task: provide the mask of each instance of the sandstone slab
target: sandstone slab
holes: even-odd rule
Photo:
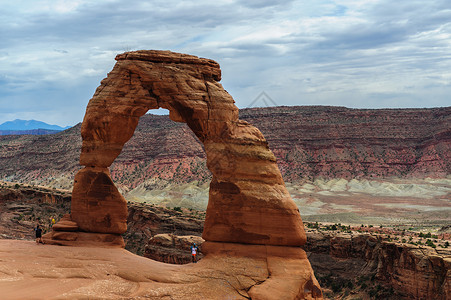
[[[74,231],[78,231],[79,228],[76,222],[73,222],[71,219],[70,214],[65,214],[58,222],[58,223],[53,225],[52,227],[53,231],[66,231],[70,232]]]
[[[0,240],[0,252],[2,256],[0,263],[0,291],[3,298],[8,299],[170,299],[178,300],[193,299],[238,299],[249,298],[261,300],[272,299],[322,299],[315,287],[310,286],[316,281],[307,271],[308,261],[297,248],[284,254],[286,247],[271,247],[252,245],[210,245],[211,255],[195,264],[179,265],[166,264],[135,255],[121,248],[61,247],[50,245],[37,245],[32,241]],[[281,248],[283,251],[270,250],[274,248]],[[229,254],[224,255],[224,246]],[[267,248],[272,254],[265,254]],[[256,249],[256,256],[251,255]],[[231,255],[232,251],[239,256]]]

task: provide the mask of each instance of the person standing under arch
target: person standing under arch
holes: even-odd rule
[[[192,261],[193,263],[197,263],[197,259],[196,256],[198,252],[198,248],[194,242],[193,245],[189,248],[191,249]]]

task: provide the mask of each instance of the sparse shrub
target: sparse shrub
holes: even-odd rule
[[[428,239],[425,244],[426,245],[433,248],[436,248],[436,245],[429,239]]]
[[[361,276],[360,278],[359,276],[357,283],[360,285],[365,282],[369,280],[369,277],[367,276]]]
[[[374,298],[376,296],[377,292],[377,290],[375,289],[371,289],[368,293],[371,298]]]
[[[342,286],[341,282],[334,281],[333,283],[332,281],[331,288],[334,293],[338,293],[342,291],[343,287],[343,284]]]
[[[14,186],[15,189],[19,189],[20,185],[16,183]]]

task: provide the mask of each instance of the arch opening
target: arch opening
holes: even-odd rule
[[[207,209],[208,197],[208,187],[212,176],[206,165],[206,157],[203,145],[186,124],[170,120],[168,114],[163,113],[168,110],[159,111],[160,115],[154,114],[154,110],[149,110],[140,120],[133,136],[124,146],[123,150],[110,167],[110,171],[113,181],[127,201],[138,202],[159,205],[170,208],[183,207],[203,212]]]

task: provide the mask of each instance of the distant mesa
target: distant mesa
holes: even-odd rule
[[[34,135],[53,134],[62,131],[71,127],[72,126],[60,127],[62,126],[48,124],[44,122],[33,120],[25,120],[17,119],[13,121],[8,121],[0,124],[0,135],[20,135],[27,134]]]

